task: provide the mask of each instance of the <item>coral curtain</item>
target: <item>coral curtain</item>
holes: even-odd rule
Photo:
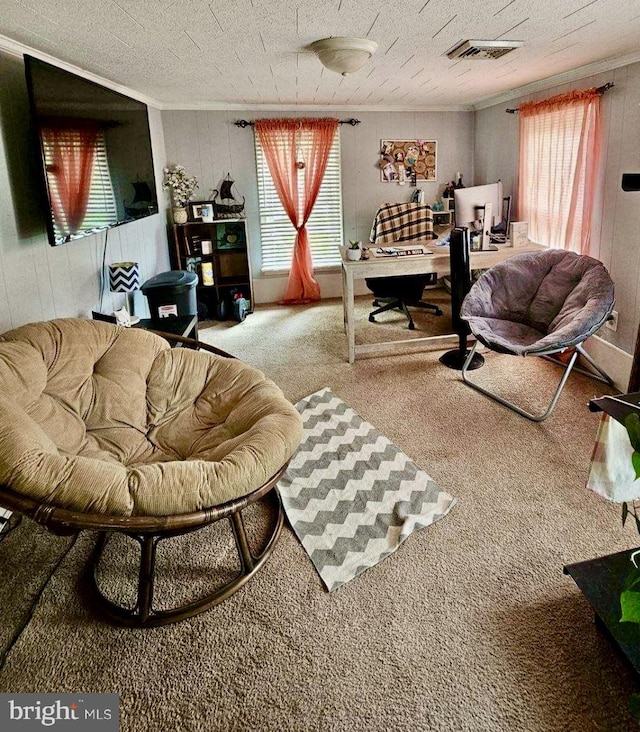
[[[600,92],[592,88],[584,91],[573,91],[538,102],[529,102],[519,106],[520,163],[518,209],[520,219],[529,221],[529,236],[532,241],[551,247],[562,248],[583,254],[589,254],[591,239],[591,223],[598,182],[601,144],[601,131]]]
[[[50,162],[47,166],[47,177],[53,193],[51,197],[54,216],[58,228],[65,233],[75,233],[80,229],[86,214],[90,190],[95,155],[100,129],[97,125],[84,124],[72,127],[51,125],[43,129],[43,138]]]
[[[324,118],[315,119],[303,118],[299,119],[264,119],[256,121],[255,128],[280,200],[296,232],[291,265],[285,296],[279,304],[300,304],[321,300],[320,287],[313,274],[313,265],[306,226],[316,201],[325,173],[330,151],[339,123],[338,119]],[[298,179],[299,169],[297,165],[299,157],[304,163],[304,182],[303,197],[299,196]]]

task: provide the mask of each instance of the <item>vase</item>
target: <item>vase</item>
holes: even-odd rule
[[[187,223],[188,217],[187,209],[183,207],[177,207],[173,209],[173,215],[174,223],[179,224],[183,224]]]
[[[354,249],[348,248],[346,251],[347,259],[348,259],[352,261],[356,261],[360,259],[361,257],[361,250],[360,248]]]

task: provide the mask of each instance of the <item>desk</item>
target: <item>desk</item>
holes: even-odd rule
[[[380,355],[394,350],[399,346],[412,345],[416,343],[441,344],[445,347],[447,343],[458,340],[458,335],[454,333],[443,335],[388,341],[381,343],[355,345],[355,323],[354,316],[355,280],[371,277],[435,273],[441,276],[448,274],[450,269],[449,247],[437,247],[426,245],[434,254],[414,257],[372,257],[367,260],[352,261],[347,259],[345,246],[340,247],[342,262],[342,290],[345,330],[348,343],[348,361],[353,364],[357,355]],[[516,248],[503,246],[496,251],[478,251],[470,252],[471,269],[484,269],[520,253],[544,250],[540,245],[530,244],[529,246]],[[403,246],[423,246],[424,242],[407,242],[402,242]]]

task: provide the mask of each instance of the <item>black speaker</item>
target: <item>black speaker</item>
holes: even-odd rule
[[[460,311],[462,303],[471,286],[471,276],[468,231],[467,227],[455,227],[451,233],[450,238],[450,268],[452,325],[459,339],[459,349],[448,351],[439,358],[440,362],[450,368],[461,370],[468,355],[466,340],[470,332],[468,324],[460,318]],[[478,354],[475,354],[468,369],[476,369],[484,365],[484,358]]]

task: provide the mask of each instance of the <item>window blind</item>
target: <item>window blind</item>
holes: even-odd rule
[[[343,241],[340,151],[339,134],[336,134],[331,149],[325,174],[314,208],[307,224],[307,229],[314,269],[340,265],[341,259],[338,247]],[[265,157],[257,135],[255,135],[256,160],[259,198],[261,247],[262,252],[261,265],[262,272],[274,272],[290,270],[294,242],[296,233],[280,201],[271,177]],[[303,201],[304,181],[304,168],[298,174],[298,189],[299,201]]]
[[[582,142],[588,135],[591,121],[583,107],[553,110],[523,120],[523,148],[521,152],[521,184],[523,188],[521,198],[524,204],[520,213],[529,223],[529,239],[542,245],[560,247],[580,252],[581,229],[570,225],[572,214],[578,222],[590,213],[584,210],[587,167],[587,145]]]

